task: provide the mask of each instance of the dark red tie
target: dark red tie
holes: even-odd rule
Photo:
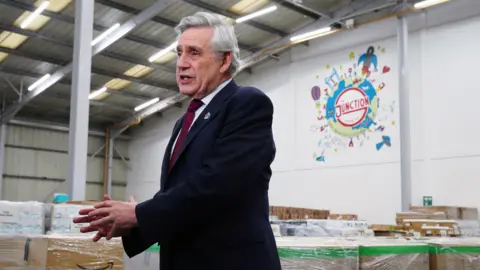
[[[203,107],[203,103],[202,101],[197,99],[193,99],[190,104],[187,110],[187,112],[184,118],[182,126],[181,131],[177,139],[173,152],[171,156],[170,165],[170,171],[178,156],[178,155],[186,137],[195,117],[195,113],[202,105]]]

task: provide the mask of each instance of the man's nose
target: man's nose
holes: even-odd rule
[[[185,57],[186,56],[180,55],[177,59],[177,68],[181,70],[183,70],[189,68],[190,64],[189,63]]]

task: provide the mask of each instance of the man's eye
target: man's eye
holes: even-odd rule
[[[191,54],[194,55],[199,55],[199,52],[197,51],[192,51]]]

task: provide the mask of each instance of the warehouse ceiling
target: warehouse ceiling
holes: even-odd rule
[[[164,99],[178,94],[175,79],[175,54],[170,52],[153,62],[148,61],[149,57],[171,44],[175,39],[174,26],[184,17],[199,11],[208,11],[223,15],[228,20],[235,23],[235,19],[273,5],[277,5],[277,10],[248,21],[235,24],[235,29],[240,45],[242,59],[253,54],[315,22],[322,20],[335,22],[335,27],[344,28],[345,20],[331,21],[341,15],[354,14],[358,23],[369,21],[395,12],[394,5],[384,5],[379,9],[371,9],[376,5],[395,2],[387,0],[200,0],[177,0],[149,21],[138,26],[132,31],[99,54],[93,57],[91,92],[106,86],[107,90],[104,93],[90,100],[90,128],[101,129],[137,116],[133,108],[155,98]],[[74,33],[75,0],[51,0],[45,10],[26,27],[22,28],[21,24],[29,14],[42,4],[45,0],[0,0],[0,91],[3,109],[14,106],[23,98],[29,86],[46,74],[51,74],[72,61]],[[19,119],[68,124],[70,109],[71,73],[21,107],[14,118]],[[152,5],[155,0],[95,0],[94,38],[115,24],[123,24],[141,11]],[[371,7],[367,13],[356,14],[366,7]],[[275,61],[278,55],[270,55],[267,61]],[[250,72],[249,68],[242,72]]]

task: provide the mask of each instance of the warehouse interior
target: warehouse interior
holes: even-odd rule
[[[272,100],[274,107],[273,133],[277,150],[269,190],[271,224],[275,234],[283,269],[476,269],[480,267],[480,238],[478,165],[480,150],[475,124],[469,121],[475,110],[476,63],[480,61],[480,1],[473,0],[51,0],[0,0],[0,91],[2,104],[0,146],[0,269],[70,269],[99,266],[100,257],[108,257],[111,269],[158,269],[158,245],[131,260],[124,256],[121,241],[114,240],[96,243],[77,235],[80,228],[71,221],[81,207],[103,200],[104,193],[122,202],[133,196],[140,202],[151,199],[160,188],[161,164],[175,124],[188,108],[189,98],[180,93],[176,80],[176,26],[182,18],[203,11],[219,15],[234,26],[240,50],[241,68],[235,79],[238,84],[257,87]],[[81,245],[78,257],[85,262],[59,261],[28,262],[29,268],[17,268],[23,262],[25,241],[40,245],[59,258],[69,257],[58,251]],[[359,111],[336,104],[343,90],[344,99],[367,101]],[[31,235],[49,232],[69,237],[52,243],[42,238],[31,240]],[[346,83],[358,84],[359,90],[340,89]],[[2,240],[17,244],[13,250],[5,250]]]

